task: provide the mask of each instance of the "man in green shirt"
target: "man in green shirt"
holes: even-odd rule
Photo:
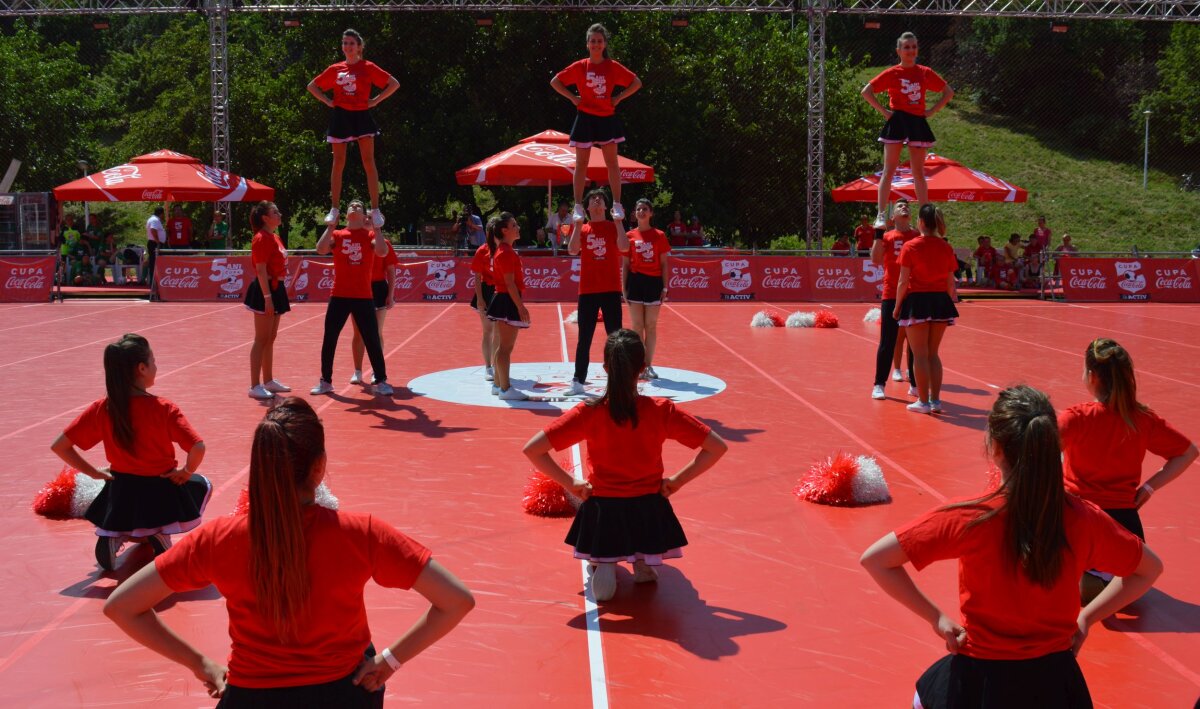
[[[223,249],[228,248],[229,225],[225,221],[225,217],[224,213],[218,211],[213,214],[213,219],[208,236],[208,247],[212,249]]]

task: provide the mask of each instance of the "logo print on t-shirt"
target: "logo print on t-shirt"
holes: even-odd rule
[[[900,86],[901,92],[907,97],[910,104],[916,104],[920,102],[921,98],[921,82],[913,82],[904,78],[900,78]]]
[[[355,74],[348,71],[338,72],[336,81],[337,85],[342,87],[343,92],[347,95],[355,95],[357,90]]]
[[[606,242],[604,238],[595,234],[588,234],[587,247],[591,252],[594,260],[603,260],[606,258],[607,248]]]
[[[585,85],[593,90],[595,97],[602,98],[605,96],[607,88],[607,78],[605,74],[601,73],[595,73],[588,71]]]
[[[654,244],[651,242],[641,241],[637,241],[633,243],[639,256],[641,256],[644,261],[649,262],[654,261]]]
[[[342,253],[348,256],[350,264],[358,264],[363,260],[362,244],[347,239],[342,241]]]

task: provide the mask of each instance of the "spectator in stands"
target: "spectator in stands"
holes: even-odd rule
[[[562,226],[567,226],[565,236],[569,236],[570,231],[571,219],[569,215],[570,205],[567,201],[563,200],[558,203],[557,211],[549,217],[544,228],[545,236],[551,248],[556,248],[564,247],[566,242],[563,238]]]
[[[863,215],[860,220],[860,224],[855,230],[854,235],[856,243],[857,255],[861,257],[869,256],[871,248],[873,244],[874,233],[874,229],[871,224],[871,215]]]
[[[676,210],[672,221],[668,226],[667,230],[668,240],[672,247],[681,247],[686,245],[686,234],[688,226],[682,216],[681,211]]]
[[[686,230],[686,246],[693,247],[697,247],[704,246],[705,242],[705,237],[699,216],[693,216],[691,221]]]
[[[212,223],[208,233],[208,247],[211,249],[225,249],[231,247],[228,241],[229,233],[229,226],[225,219],[224,212],[216,211],[213,215]]]
[[[467,235],[467,243],[470,248],[476,249],[486,241],[486,234],[482,220],[478,212],[478,208],[474,205],[470,205],[465,206],[464,215],[466,219]]]
[[[1031,236],[1024,249],[1022,259],[1024,267],[1022,274],[1022,281],[1033,280],[1040,278],[1045,253],[1039,237],[1035,236]]]
[[[172,217],[167,225],[168,239],[168,248],[179,249],[190,248],[192,239],[192,221],[184,213],[181,205],[175,204],[172,211]]]
[[[850,256],[850,240],[848,236],[843,235],[839,235],[831,247],[830,252],[832,256]],[[874,230],[872,228],[872,240]]]
[[[1045,216],[1039,216],[1037,220],[1037,226],[1028,239],[1031,243],[1037,242],[1040,252],[1045,253],[1049,251],[1051,239],[1051,231],[1046,225],[1046,220]]]
[[[104,269],[108,266],[115,263],[116,259],[116,249],[115,236],[110,232],[101,234],[97,246],[93,248],[93,272],[99,275],[99,280],[102,284],[105,280],[104,275]]]
[[[1016,233],[1012,233],[1007,243],[1005,244],[1003,253],[1005,263],[1006,263],[1020,270],[1021,264],[1021,254],[1023,250],[1020,235]]]
[[[84,230],[83,237],[92,253],[97,254],[102,245],[104,238],[104,233],[99,223],[99,219],[97,214],[91,213],[87,219],[87,225]]]
[[[981,236],[977,238],[978,247],[973,253],[976,265],[976,281],[977,285],[990,286],[995,283],[995,273],[999,260],[999,256],[996,250],[992,245],[990,237]]]
[[[143,283],[148,284],[153,283],[157,251],[166,244],[167,234],[161,218],[166,214],[164,208],[160,206],[155,208],[153,214],[146,222],[147,240],[147,248],[143,271],[141,278]]]
[[[1056,278],[1060,276],[1060,265],[1061,259],[1066,258],[1078,252],[1078,248],[1073,246],[1070,234],[1064,233],[1062,240],[1059,246],[1055,248],[1055,256],[1054,275]]]

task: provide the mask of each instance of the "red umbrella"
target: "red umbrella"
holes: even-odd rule
[[[1003,180],[963,165],[956,161],[938,155],[930,154],[925,159],[925,172],[930,202],[1027,202],[1028,192]],[[834,202],[876,202],[881,172],[860,178],[833,190],[832,195]],[[898,169],[892,179],[891,200],[903,196],[915,201],[916,195],[909,162],[905,162]]]
[[[161,150],[134,158],[125,164],[110,168],[55,188],[54,195],[60,201],[82,201],[86,202],[121,201],[221,202],[270,200],[274,198],[274,189],[251,180],[203,164],[198,159],[169,150]]]
[[[456,172],[457,183],[461,185],[479,184],[500,186],[563,185],[572,183],[575,165],[575,148],[568,146],[566,135],[555,131],[546,131],[540,134],[526,138],[517,145]],[[619,162],[621,183],[654,182],[654,168],[622,156]],[[601,150],[592,147],[587,174],[589,180],[601,184],[608,184],[607,169]]]

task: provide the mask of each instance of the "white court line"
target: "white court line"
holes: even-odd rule
[[[591,682],[592,704],[595,709],[608,709],[607,684],[602,645],[602,637],[600,633],[597,604],[588,583],[588,561],[581,560],[581,570],[584,587],[584,599],[585,619]],[[556,304],[559,324],[562,356],[564,363],[570,363],[561,303]],[[581,453],[579,443],[571,447],[571,456],[574,476],[582,472]]]

